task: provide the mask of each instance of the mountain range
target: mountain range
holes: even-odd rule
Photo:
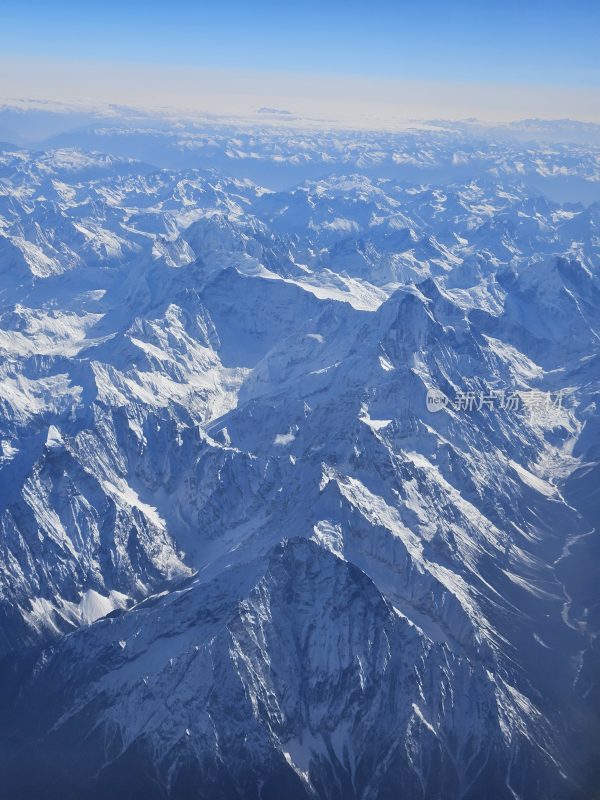
[[[593,800],[600,784],[597,750],[600,737],[600,536],[600,167],[597,144],[518,141],[455,125],[390,134],[257,128],[191,130],[123,122],[64,131],[36,147],[3,144],[0,158],[0,773],[7,798],[177,800],[351,800]],[[444,407],[433,413],[427,398],[438,394]]]

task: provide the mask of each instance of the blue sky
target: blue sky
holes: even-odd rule
[[[133,0],[94,2],[3,0],[1,6],[0,45],[4,55],[181,65],[215,68],[399,77],[424,80],[481,81],[582,86],[600,86],[598,39],[600,28],[600,2],[588,0],[555,1],[515,0],[473,2],[468,0],[425,0],[417,2],[378,0],[337,2],[292,2],[264,0],[241,2],[160,2]]]
[[[116,0],[0,0],[0,99],[20,97],[74,101],[89,100],[193,108],[222,113],[246,113],[262,104],[289,107],[303,115],[323,115],[331,107],[349,119],[351,106],[367,116],[390,120],[392,114],[421,119],[444,115],[499,120],[526,116],[563,117],[600,121],[600,63],[597,40],[600,29],[600,0],[481,0],[364,1],[292,2],[267,0],[216,2]]]

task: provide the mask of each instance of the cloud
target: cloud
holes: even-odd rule
[[[169,109],[182,112],[255,117],[259,108],[289,109],[294,120],[370,128],[394,128],[410,120],[436,118],[460,119],[475,117],[487,122],[500,122],[529,117],[544,119],[570,118],[600,123],[600,93],[596,89],[540,85],[532,86],[469,82],[418,81],[385,78],[206,69],[194,67],[1,58],[0,63],[0,96],[4,101],[24,97],[70,103],[113,103],[151,110]]]

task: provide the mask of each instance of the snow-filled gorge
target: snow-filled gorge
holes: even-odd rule
[[[600,731],[600,466],[600,145],[538,142],[444,125],[398,134],[152,126],[124,122],[74,130],[30,149],[0,145],[0,789],[8,799],[293,800],[592,800],[600,779],[597,755]],[[450,401],[434,414],[426,399],[435,389]]]

